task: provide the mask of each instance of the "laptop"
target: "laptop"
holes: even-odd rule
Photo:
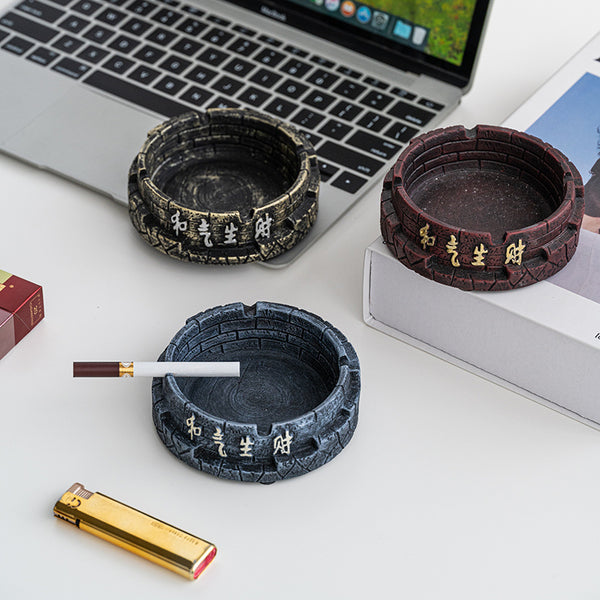
[[[322,181],[317,221],[308,236],[295,248],[267,263],[273,266],[285,266],[303,252],[373,186],[380,185],[386,171],[412,137],[444,120],[470,86],[492,0],[458,0],[443,3],[412,0],[369,0],[365,3],[348,0],[22,0],[0,11],[0,73],[5,83],[0,98],[0,150],[92,188],[120,203],[127,205],[127,171],[149,130],[161,121],[183,112],[218,107],[244,107],[262,111],[290,122],[307,135],[317,151]]]

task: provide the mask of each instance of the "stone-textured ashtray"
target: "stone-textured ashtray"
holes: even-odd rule
[[[241,378],[176,378],[172,375],[153,380],[153,418],[159,437],[171,452],[192,467],[219,477],[236,480],[268,483],[308,473],[334,458],[350,441],[357,424],[360,387],[360,371],[358,358],[352,346],[337,329],[314,314],[293,307],[261,301],[251,307],[238,303],[210,309],[190,318],[161,355],[160,361],[240,361]]]
[[[290,249],[306,236],[317,217],[320,178],[316,154],[307,139],[294,128],[271,116],[244,109],[209,109],[205,113],[191,112],[171,119],[151,130],[143,146],[131,165],[128,188],[130,217],[134,226],[143,239],[160,251],[177,259],[201,263],[232,264],[268,260]]]
[[[576,250],[584,208],[582,180],[575,166],[555,148],[528,134],[504,128],[480,125],[470,130],[457,126],[432,131],[414,139],[385,177],[381,198],[381,231],[387,246],[403,264],[420,274],[435,281],[467,290],[506,290],[529,285],[549,277],[565,266]]]

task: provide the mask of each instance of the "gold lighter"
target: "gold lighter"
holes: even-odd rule
[[[89,492],[82,484],[74,483],[54,506],[54,515],[69,522],[86,531],[193,580],[197,578],[216,556],[216,547],[210,543],[97,492]]]

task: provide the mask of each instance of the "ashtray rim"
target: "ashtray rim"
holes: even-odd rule
[[[380,214],[382,235],[391,252],[406,266],[429,279],[466,290],[503,290],[530,285],[548,277],[564,267],[576,250],[584,209],[582,180],[578,170],[559,150],[531,135],[503,127],[478,125],[470,130],[462,126],[454,126],[430,131],[414,139],[400,155],[385,177],[381,194]],[[480,171],[483,160],[488,171],[497,171],[531,186],[541,196],[547,194],[549,207],[556,206],[545,218],[520,228],[491,231],[474,227],[463,227],[434,216],[416,203],[408,192],[413,184],[430,171],[431,176],[448,173],[464,167]]]
[[[418,212],[430,223],[452,230],[456,233],[465,230],[460,226],[435,217],[416,204],[404,186],[403,167],[417,158],[426,150],[430,150],[423,138],[438,136],[441,132],[450,142],[457,141],[451,138],[455,132],[465,132],[469,138],[478,138],[480,133],[484,133],[485,139],[495,139],[485,134],[491,133],[494,135],[500,132],[511,135],[511,142],[516,141],[515,147],[530,150],[535,147],[546,156],[550,156],[563,172],[563,183],[566,187],[563,191],[562,200],[552,212],[542,220],[520,228],[506,229],[502,237],[504,243],[509,237],[514,237],[526,233],[533,228],[538,227],[539,223],[547,222],[549,231],[561,224],[565,217],[565,207],[570,207],[576,196],[576,178],[582,179],[574,164],[558,149],[536,137],[524,132],[498,126],[477,125],[470,129],[460,126],[453,126],[433,130],[413,139],[406,150],[400,154],[392,169],[394,177],[398,177],[402,181],[395,185],[405,202]],[[490,235],[488,231],[481,229],[468,229],[469,232],[483,236]]]
[[[148,134],[132,166],[136,170],[138,186],[142,197],[159,208],[168,212],[179,210],[181,214],[188,214],[190,219],[206,218],[210,215],[238,219],[244,223],[240,210],[217,211],[213,210],[199,210],[180,204],[163,190],[157,186],[148,169],[147,158],[149,152],[156,152],[165,141],[165,130],[170,133],[184,134],[191,128],[207,127],[210,131],[213,124],[234,126],[263,126],[270,121],[273,132],[281,131],[294,148],[299,163],[298,172],[290,186],[283,192],[264,205],[253,209],[254,212],[266,212],[277,209],[281,205],[287,205],[291,194],[307,186],[311,171],[316,161],[316,155],[309,141],[302,144],[298,139],[298,131],[287,123],[250,109],[218,108],[211,108],[202,113],[193,111],[185,113],[153,128]],[[158,219],[162,218],[151,210]],[[158,149],[153,148],[155,144],[159,145]],[[213,143],[216,147],[219,141]],[[249,219],[252,220],[252,210]]]
[[[144,145],[130,166],[128,188],[130,220],[138,233],[152,247],[176,259],[204,264],[230,265],[258,261],[267,261],[289,250],[307,236],[317,218],[320,181],[320,172],[316,154],[309,140],[294,127],[270,115],[249,109],[213,108],[202,113],[191,111],[163,122],[150,131]],[[294,179],[290,187],[273,199],[266,193],[264,203],[252,200],[234,210],[198,210],[178,203],[150,181],[144,151],[150,140],[159,140],[165,131],[176,132],[180,123],[188,127],[215,127],[218,135],[218,127],[239,125],[243,140],[252,139],[253,127],[263,153],[270,132],[290,140],[289,152],[282,152],[282,170],[291,170],[289,177]],[[177,152],[178,144],[193,143],[193,130],[188,138],[174,141],[170,151]],[[297,160],[298,172],[294,175],[296,167]]]

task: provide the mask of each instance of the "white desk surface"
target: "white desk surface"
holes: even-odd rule
[[[378,234],[378,193],[374,191],[294,264],[280,271],[250,265],[237,268],[215,268],[183,264],[155,252],[138,239],[122,207],[62,179],[0,155],[0,268],[44,285],[47,318],[0,362],[0,472],[3,478],[0,499],[0,596],[4,598],[149,598],[279,599],[392,597],[419,600],[591,599],[600,597],[598,562],[600,526],[600,433],[365,326],[361,316],[363,250]],[[190,469],[167,451],[156,436],[150,415],[150,380],[74,380],[71,376],[72,360],[154,360],[187,317],[207,308],[235,301],[251,303],[261,299],[296,305],[323,316],[346,334],[360,356],[363,384],[358,428],[349,446],[331,463],[306,476],[266,486],[224,481]],[[474,87],[445,124],[500,123],[596,32],[600,21],[599,1],[496,0]],[[75,480],[216,543],[219,555],[197,582],[188,581],[51,517],[54,503]]]

